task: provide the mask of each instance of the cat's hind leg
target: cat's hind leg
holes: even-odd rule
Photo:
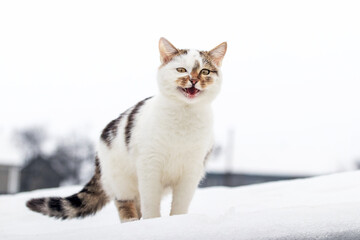
[[[120,220],[122,223],[127,222],[138,220],[140,219],[140,217],[138,213],[136,200],[117,200],[116,198],[115,203],[115,204],[117,208],[120,219]]]
[[[138,208],[139,202],[139,195],[136,178],[133,176],[129,176],[124,173],[123,172],[121,176],[117,175],[116,177],[116,181],[113,181],[112,189],[113,191],[113,195],[115,199],[115,205],[118,211],[119,216],[122,223],[141,219],[140,209]]]

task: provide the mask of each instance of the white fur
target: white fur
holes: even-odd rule
[[[165,189],[170,187],[173,192],[171,215],[187,213],[188,207],[199,182],[204,174],[204,158],[213,145],[213,136],[212,132],[213,118],[210,104],[219,92],[221,84],[221,74],[220,69],[214,82],[197,96],[193,99],[186,98],[177,88],[175,81],[178,77],[190,73],[195,61],[203,62],[197,50],[190,50],[187,55],[180,55],[158,70],[158,82],[160,93],[146,102],[136,116],[129,147],[125,145],[124,130],[127,123],[127,115],[125,114],[118,127],[117,135],[110,147],[100,140],[98,151],[102,173],[101,178],[105,192],[111,197],[121,200],[136,200],[140,199],[143,218],[160,217],[160,201]],[[180,73],[175,70],[179,67],[187,68],[188,73]],[[196,87],[201,88],[198,83]],[[132,110],[128,109],[127,114]]]

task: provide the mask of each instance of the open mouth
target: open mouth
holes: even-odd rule
[[[194,98],[199,95],[200,91],[200,90],[196,88],[194,86],[190,88],[183,88],[179,87],[179,90],[183,92],[183,93],[186,97],[191,99]]]

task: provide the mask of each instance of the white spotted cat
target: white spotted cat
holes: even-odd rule
[[[158,78],[159,94],[151,98],[147,98],[123,113],[116,119],[110,122],[101,134],[96,160],[96,168],[94,176],[80,192],[66,198],[52,197],[32,199],[28,201],[27,205],[31,210],[62,219],[87,216],[100,210],[105,204],[114,199],[122,222],[151,218],[160,217],[160,204],[162,196],[166,189],[172,190],[173,196],[171,211],[171,215],[187,213],[190,202],[198,185],[204,174],[204,162],[211,150],[213,143],[213,121],[211,104],[220,91],[222,79],[220,67],[228,45],[224,42],[210,51],[186,50],[176,49],[167,39],[161,38],[159,42],[161,65],[158,70]]]

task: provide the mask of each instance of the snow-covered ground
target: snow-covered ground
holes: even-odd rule
[[[111,203],[95,216],[79,220],[70,220],[66,221],[56,220],[34,213],[26,209],[25,202],[28,198],[52,195],[67,195],[79,190],[81,186],[42,190],[0,197],[0,239],[64,239],[69,240],[82,238],[87,239],[167,239],[254,239],[258,240],[267,239],[360,239],[360,171],[356,171],[308,179],[287,181],[234,188],[217,187],[198,190],[194,199],[188,215],[168,217],[170,198],[165,199],[163,209],[163,218],[120,224],[115,207]]]

